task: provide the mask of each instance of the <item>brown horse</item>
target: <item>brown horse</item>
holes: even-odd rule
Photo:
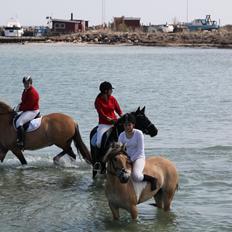
[[[71,144],[73,140],[77,150],[82,156],[86,161],[86,162],[91,163],[92,161],[90,153],[88,149],[82,140],[79,130],[78,124],[70,117],[64,114],[58,113],[51,113],[53,114],[46,115],[42,117],[41,126],[37,130],[30,132],[26,133],[25,138],[25,150],[34,150],[42,148],[53,145],[55,145],[63,150],[63,151],[53,158],[54,162],[58,162],[63,155],[67,154],[74,159],[76,159],[76,156],[72,149]],[[0,159],[2,163],[8,151],[12,151],[13,154],[20,160],[21,164],[27,164],[27,163],[22,152],[16,145],[17,135],[12,123],[15,112],[12,108],[5,103],[0,101]]]
[[[167,211],[170,210],[171,203],[173,199],[175,192],[178,187],[178,174],[174,164],[170,161],[162,157],[153,156],[146,159],[146,165],[145,163],[144,173],[148,175],[153,176],[157,178],[157,187],[155,191],[151,191],[150,183],[146,182],[134,182],[130,177],[132,169],[132,165],[125,151],[125,147],[118,143],[114,143],[107,153],[104,158],[105,162],[107,162],[107,178],[105,187],[105,191],[112,214],[114,219],[119,219],[119,208],[122,208],[130,212],[132,219],[136,219],[138,212],[136,205],[143,202],[148,200],[153,197],[154,197],[156,204],[154,205]]]

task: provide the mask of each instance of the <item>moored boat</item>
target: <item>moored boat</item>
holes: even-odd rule
[[[11,19],[7,24],[6,28],[5,26],[4,29],[4,35],[7,37],[21,37],[23,34],[24,33],[23,28],[20,23],[16,20],[15,19]]]

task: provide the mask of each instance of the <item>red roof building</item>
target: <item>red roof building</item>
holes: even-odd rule
[[[56,33],[67,34],[80,32],[84,32],[87,30],[88,26],[88,21],[83,20],[79,20],[73,19],[73,14],[71,14],[71,18],[70,20],[56,19],[51,19],[52,23],[52,31]]]

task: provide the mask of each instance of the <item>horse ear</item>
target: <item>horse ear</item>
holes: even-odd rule
[[[139,113],[140,111],[140,107],[138,107],[138,110],[137,108],[136,113]]]
[[[141,111],[143,113],[145,113],[145,106],[144,106]]]

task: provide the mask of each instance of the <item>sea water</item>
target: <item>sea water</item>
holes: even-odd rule
[[[75,44],[18,44],[0,45],[0,100],[6,102],[13,107],[19,103],[23,88],[22,79],[24,75],[32,75],[33,84],[40,94],[40,109],[42,114],[60,112],[70,115],[79,123],[81,135],[89,148],[89,133],[97,123],[97,115],[94,106],[95,97],[99,93],[98,86],[103,81],[110,81],[115,88],[113,94],[117,99],[124,113],[136,110],[139,106],[146,107],[146,114],[159,130],[158,135],[152,138],[145,136],[145,152],[147,156],[161,154],[176,164],[180,177],[180,190],[176,193],[170,212],[164,212],[151,206],[152,200],[139,205],[139,217],[137,221],[132,221],[127,211],[121,210],[121,220],[114,222],[104,192],[104,178],[92,180],[90,166],[79,159],[73,163],[66,157],[62,158],[59,166],[53,165],[52,158],[61,151],[54,146],[35,151],[24,151],[28,164],[23,168],[12,153],[8,153],[4,163],[0,164],[0,230],[5,231],[147,231],[232,231],[232,96],[232,50],[217,49],[187,48],[140,47],[126,46],[83,46]]]

